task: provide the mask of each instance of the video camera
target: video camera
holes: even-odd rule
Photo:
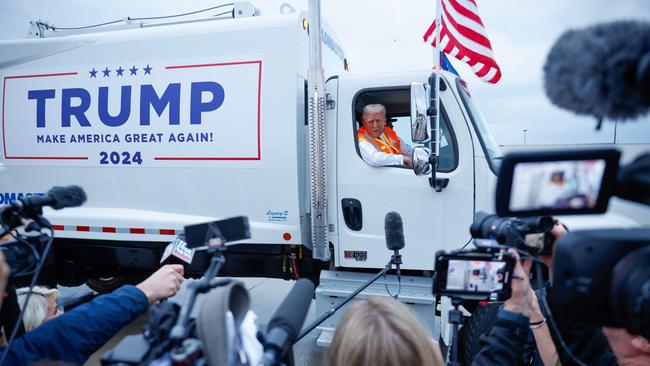
[[[550,294],[553,299],[557,317],[568,317],[597,325],[625,328],[632,334],[641,334],[650,340],[650,240],[650,229],[597,229],[572,232],[562,237],[558,242],[554,252],[554,276]],[[497,214],[504,216],[515,216],[526,217],[532,215],[591,214],[606,212],[610,198],[614,196],[650,205],[648,198],[650,190],[650,160],[646,154],[627,166],[619,167],[620,152],[612,149],[592,149],[580,151],[510,153],[504,157],[496,189]]]
[[[515,248],[532,256],[541,255],[550,255],[553,251],[554,237],[551,233],[557,221],[550,216],[524,217],[504,217],[479,211],[475,215],[470,230],[475,248],[468,250],[461,250],[448,253],[440,252],[436,254],[433,293],[461,300],[478,300],[503,301],[509,298],[511,293],[510,282],[515,263],[515,257],[504,251],[510,247]]]
[[[47,219],[42,216],[42,207],[49,206],[56,210],[83,205],[86,200],[85,192],[79,186],[69,186],[65,187],[54,187],[46,194],[23,197],[10,204],[0,208],[0,239],[19,227],[22,231],[17,235],[11,234],[14,239],[3,243],[0,247],[11,270],[11,278],[24,277],[33,274],[39,260],[47,255],[46,250],[47,245],[51,240],[51,235],[43,235],[41,231],[51,229],[51,225]]]

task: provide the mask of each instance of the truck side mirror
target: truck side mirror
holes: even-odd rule
[[[425,147],[414,147],[412,157],[413,170],[417,176],[427,175],[431,173],[432,167],[429,161],[430,154],[430,150]]]
[[[411,85],[411,131],[411,138],[414,143],[423,143],[429,139],[430,119],[427,115],[428,105],[428,93],[426,84],[413,82]]]

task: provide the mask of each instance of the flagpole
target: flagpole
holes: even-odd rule
[[[436,25],[435,29],[436,49],[436,54],[434,58],[435,82],[435,112],[434,121],[435,125],[434,146],[434,151],[436,159],[436,166],[432,167],[434,171],[437,170],[437,163],[439,155],[439,136],[440,120],[439,122],[440,114],[440,66],[441,53],[440,40],[441,18],[441,0],[436,0]]]

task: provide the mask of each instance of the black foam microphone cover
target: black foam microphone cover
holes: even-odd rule
[[[286,333],[286,339],[279,343],[285,343],[284,345],[276,344],[279,348],[283,348],[293,343],[297,337],[303,324],[312,301],[315,288],[313,283],[307,279],[299,279],[282,302],[271,319],[268,326],[269,336],[274,329],[280,329]],[[275,339],[267,339],[266,342],[275,343]]]
[[[81,205],[86,202],[87,197],[84,191],[81,187],[74,185],[63,187],[54,187],[48,191],[48,195],[54,199],[54,203],[50,206],[55,209],[61,209],[69,207],[76,207]]]
[[[547,96],[554,105],[582,115],[593,116],[600,120],[604,118],[616,120],[634,119],[647,113],[650,108],[650,94],[647,82],[650,78],[649,56],[650,52],[650,21],[618,21],[609,23],[599,24],[580,30],[570,30],[561,35],[549,52],[544,67],[544,85]]]
[[[386,245],[389,250],[400,250],[404,248],[405,244],[403,229],[403,224],[402,219],[399,213],[395,212],[389,212],[385,217],[385,231]]]

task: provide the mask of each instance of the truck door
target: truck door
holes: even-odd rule
[[[379,77],[368,78],[354,77],[339,80],[337,140],[337,166],[338,244],[336,248],[336,262],[339,267],[382,268],[390,258],[385,242],[384,217],[390,211],[397,211],[403,219],[406,246],[402,252],[405,269],[432,270],[436,251],[460,248],[470,241],[469,229],[474,213],[474,163],[471,133],[450,85],[441,93],[442,117],[441,122],[442,128],[441,159],[438,177],[449,179],[448,186],[440,193],[429,186],[428,176],[417,177],[409,167],[374,167],[365,162],[360,156],[357,138],[357,130],[360,126],[362,108],[368,104],[380,103],[386,107],[388,121],[402,141],[414,146],[410,137],[410,82],[423,80],[395,81],[388,76],[386,80]]]

